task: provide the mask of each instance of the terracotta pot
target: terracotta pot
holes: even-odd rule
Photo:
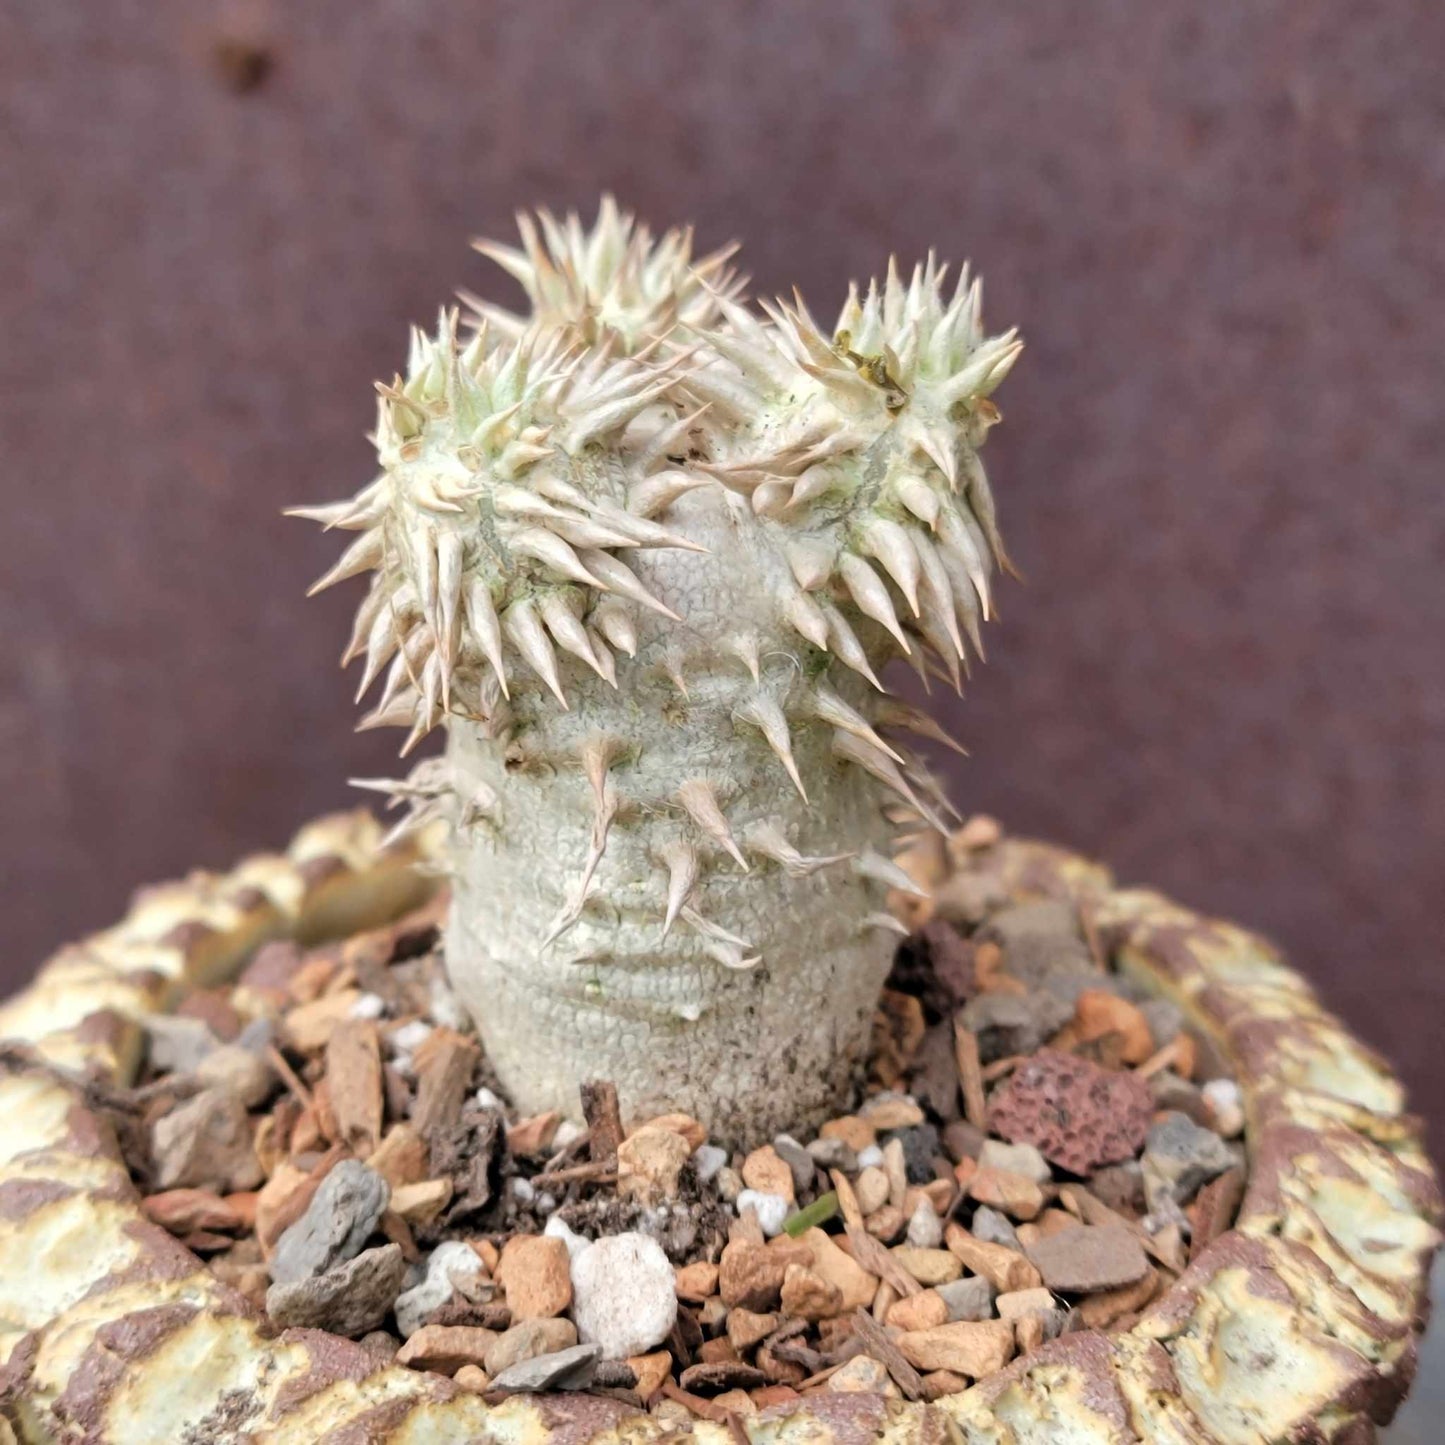
[[[138,1061],[138,1019],[166,1009],[180,980],[210,984],[230,977],[260,941],[288,934],[310,942],[379,924],[420,901],[427,887],[413,845],[383,852],[369,815],[324,818],[301,832],[286,854],[249,859],[226,876],[200,875],[140,894],[117,926],[60,952],[0,1016],[0,1206],[0,1441],[464,1441],[482,1438],[659,1441],[674,1428],[608,1397],[514,1397],[494,1406],[440,1377],[376,1364],[358,1345],[311,1330],[270,1336],[248,1305],[166,1232],[146,1222],[110,1131],[88,1107],[76,1070],[124,1083]],[[749,1437],[779,1444],[873,1439],[982,1445],[1253,1445],[1281,1441],[1368,1445],[1410,1386],[1442,1202],[1415,1123],[1388,1068],[1320,1007],[1309,987],[1258,937],[1192,913],[1151,892],[1116,889],[1103,869],[1043,844],[1005,843],[1004,873],[1011,896],[1071,893],[1127,971],[1176,1003],[1234,1071],[1245,1092],[1251,1174],[1237,1226],[1207,1248],[1172,1289],[1124,1334],[1069,1334],[967,1390],[929,1405],[847,1394],[814,1394],[743,1422]],[[700,1421],[694,1433],[728,1445],[729,1427]]]

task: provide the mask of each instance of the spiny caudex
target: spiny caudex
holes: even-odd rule
[[[989,398],[1021,350],[1014,333],[985,337],[978,286],[964,271],[950,288],[935,261],[849,297],[833,333],[821,331],[800,299],[747,309],[724,252],[694,261],[686,231],[658,240],[606,201],[595,225],[523,218],[521,250],[481,244],[527,292],[530,316],[473,301],[474,317],[445,311],[435,335],[413,334],[407,374],[379,387],[378,476],[352,500],[302,513],[359,535],[317,588],[371,572],[345,659],[363,658],[362,693],[381,678],[380,699],[363,723],[408,728],[406,751],[442,723],[447,747],[401,782],[372,784],[408,804],[407,828],[445,819],[453,896],[446,943],[451,978],[520,1107],[576,1112],[580,1081],[612,1078],[632,1112],[682,1107],[735,1143],[806,1125],[836,1106],[851,1084],[898,929],[884,907],[888,889],[914,887],[889,857],[901,833],[939,826],[947,802],[902,738],[941,730],[886,687],[884,666],[897,658],[956,685],[990,609],[990,565],[1005,562],[978,448],[999,414]]]

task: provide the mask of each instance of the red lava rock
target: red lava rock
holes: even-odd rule
[[[1018,1067],[992,1098],[989,1123],[992,1131],[1012,1143],[1032,1142],[1049,1161],[1070,1172],[1084,1176],[1101,1166],[1133,1158],[1142,1147],[1152,1119],[1153,1101],[1148,1083],[1129,1073],[1106,1070],[1087,1060],[1046,1048]]]

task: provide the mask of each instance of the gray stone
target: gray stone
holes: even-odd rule
[[[1156,1106],[1161,1111],[1182,1113],[1202,1127],[1209,1127],[1212,1117],[1202,1091],[1192,1083],[1181,1078],[1170,1070],[1163,1070],[1149,1081]]]
[[[1120,1288],[1140,1281],[1148,1274],[1150,1266],[1140,1243],[1129,1229],[1121,1225],[1110,1224],[1101,1226],[1079,1226],[1040,1238],[1025,1253],[1039,1271],[1046,1287],[1060,1293],[1093,1293]]]
[[[398,1327],[404,1338],[408,1338],[418,1330],[433,1311],[448,1303],[456,1291],[482,1274],[482,1263],[475,1251],[463,1241],[452,1240],[440,1244],[427,1259],[424,1274],[396,1299],[395,1310]]]
[[[714,1179],[727,1164],[729,1156],[726,1150],[716,1145],[705,1143],[693,1151],[692,1162],[696,1175],[700,1183],[707,1183]]]
[[[208,1086],[225,1089],[236,1095],[247,1109],[255,1108],[265,1101],[274,1086],[275,1076],[271,1066],[261,1057],[236,1043],[213,1049],[195,1069],[196,1077]]]
[[[1013,1224],[1002,1214],[987,1206],[979,1206],[976,1210],[969,1230],[975,1237],[988,1243],[1001,1245],[1016,1251],[1023,1251]]]
[[[273,1322],[284,1328],[297,1327],[323,1329],[354,1339],[380,1326],[400,1292],[406,1266],[399,1245],[393,1243],[367,1250],[324,1274],[291,1282],[272,1283],[266,1294],[266,1310]]]
[[[271,1261],[272,1281],[288,1283],[320,1275],[358,1254],[376,1227],[389,1202],[390,1190],[386,1180],[374,1170],[356,1160],[342,1160],[326,1175],[304,1214],[281,1235]]]
[[[856,1172],[858,1165],[856,1153],[844,1140],[832,1138],[821,1138],[811,1141],[807,1146],[807,1151],[818,1167],[825,1170],[836,1169],[848,1174]]]
[[[1131,1217],[1142,1215],[1147,1207],[1144,1192],[1142,1169],[1137,1161],[1132,1160],[1098,1169],[1089,1178],[1089,1191],[1115,1212]]]
[[[1187,1204],[1201,1186],[1233,1166],[1236,1161],[1235,1153],[1217,1134],[1196,1124],[1183,1113],[1171,1112],[1150,1128],[1141,1160],[1146,1196],[1152,1211],[1163,1197],[1180,1206]]]
[[[160,1073],[193,1073],[205,1057],[220,1046],[221,1042],[205,1022],[194,1018],[160,1015],[146,1019],[147,1053],[153,1069]]]
[[[898,1140],[903,1149],[907,1183],[918,1185],[931,1183],[935,1177],[933,1159],[943,1153],[938,1129],[932,1124],[925,1123],[891,1131],[885,1136],[885,1141]]]
[[[1164,1047],[1174,1039],[1182,1028],[1184,1016],[1179,1007],[1166,999],[1152,998],[1139,1005],[1150,1030],[1151,1040],[1156,1051]]]
[[[219,1194],[255,1189],[265,1177],[253,1147],[249,1115],[242,1101],[228,1090],[210,1088],[177,1105],[153,1124],[150,1143],[156,1167],[156,1182],[160,1189],[187,1187],[211,1190]]]
[[[995,1291],[989,1281],[981,1276],[972,1276],[936,1286],[935,1291],[943,1300],[948,1310],[948,1322],[975,1322],[994,1318]]]
[[[1035,1052],[1072,1017],[1073,1007],[1045,992],[1034,991],[1026,995],[999,993],[982,994],[971,1000],[962,1013],[963,1024],[977,1036],[981,1063],[989,1063],[1004,1057]]]
[[[535,1392],[550,1390],[583,1390],[591,1385],[602,1354],[601,1347],[595,1344],[584,1344],[515,1364],[492,1378],[489,1388],[496,1391]]]
[[[1043,987],[1049,980],[1069,975],[1089,977],[1097,984],[1107,982],[1081,935],[1076,907],[1068,903],[1054,900],[1039,900],[1006,907],[990,918],[981,935],[1002,945],[1007,971],[1031,988]]]
[[[524,1321],[513,1326],[498,1337],[487,1350],[484,1361],[487,1373],[494,1377],[519,1363],[568,1349],[578,1343],[577,1329],[571,1320],[563,1318],[547,1318]]]
[[[792,1135],[780,1134],[773,1141],[773,1148],[788,1166],[792,1174],[796,1193],[800,1195],[811,1186],[816,1172],[816,1166],[812,1155]]]
[[[1052,1178],[1051,1168],[1040,1151],[1030,1143],[1011,1144],[995,1139],[987,1139],[983,1144],[978,1155],[978,1164],[1018,1175],[1040,1185],[1049,1183]]]

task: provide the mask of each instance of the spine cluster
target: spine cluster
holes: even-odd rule
[[[434,336],[414,332],[406,374],[378,387],[377,476],[352,499],[302,513],[357,537],[316,588],[371,573],[345,658],[362,658],[361,693],[381,683],[364,725],[406,728],[405,753],[441,723],[452,735],[447,754],[382,787],[411,805],[406,827],[447,818],[459,873],[485,854],[504,867],[512,831],[523,837],[551,809],[557,896],[546,918],[507,919],[510,968],[544,967],[549,955],[607,961],[609,936],[631,935],[650,914],[657,942],[688,930],[687,954],[733,970],[786,966],[759,893],[830,868],[858,885],[836,896],[859,930],[890,927],[882,895],[908,881],[885,855],[895,831],[940,825],[946,803],[905,736],[941,736],[936,724],[890,692],[884,669],[894,659],[958,688],[989,612],[991,568],[1006,562],[978,449],[999,414],[990,399],[1022,347],[1014,334],[984,335],[978,285],[964,270],[950,289],[934,260],[850,295],[834,330],[825,333],[800,299],[748,309],[724,251],[694,262],[690,234],[671,231],[658,241],[607,201],[595,225],[522,218],[520,249],[480,245],[522,285],[531,307],[521,316],[480,301],[443,313]],[[886,829],[858,823],[857,797],[868,796]]]

